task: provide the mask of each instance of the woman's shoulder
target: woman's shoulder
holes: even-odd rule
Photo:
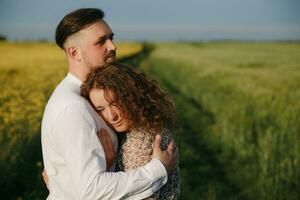
[[[167,129],[163,129],[159,130],[143,128],[135,128],[134,130],[133,128],[130,132],[126,133],[126,136],[124,140],[123,141],[123,145],[130,144],[131,147],[133,144],[137,144],[137,145],[141,143],[144,145],[148,146],[153,144],[155,137],[155,135],[160,134],[162,137],[162,143],[161,145],[162,149],[166,149],[168,145],[173,138],[171,132]]]
[[[126,133],[126,141],[130,141],[134,140],[139,141],[143,141],[145,142],[150,141],[150,142],[154,140],[154,137],[151,131],[145,128],[134,128],[136,129],[132,129],[130,132]]]

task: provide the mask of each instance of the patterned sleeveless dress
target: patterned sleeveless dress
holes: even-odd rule
[[[137,168],[146,164],[152,159],[151,157],[153,149],[152,145],[154,141],[155,135],[154,133],[146,129],[139,128],[132,131],[128,133],[123,133],[124,135],[120,140],[119,150],[118,157],[118,169],[125,172],[131,169]],[[179,166],[177,166],[175,170],[168,175],[168,180],[166,184],[162,188],[146,199],[149,200],[174,200],[179,199],[180,191],[180,177]],[[160,132],[162,136],[162,143],[161,148],[165,150],[172,138],[172,136],[170,132],[166,130]]]

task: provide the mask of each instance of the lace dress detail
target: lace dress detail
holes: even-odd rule
[[[153,148],[152,145],[154,141],[154,133],[145,129],[135,129],[130,132],[125,134],[123,138],[121,139],[119,152],[118,159],[118,166],[119,170],[127,172],[128,170],[137,168],[146,164],[152,159],[151,157]],[[152,195],[145,199],[151,200],[149,199],[158,200],[172,200],[179,199],[180,191],[180,182],[179,165],[173,172],[169,174],[167,183],[159,190]],[[160,133],[162,136],[162,143],[161,148],[165,150],[172,138],[171,132],[167,131],[163,131]]]

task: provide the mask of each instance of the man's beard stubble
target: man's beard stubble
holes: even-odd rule
[[[101,65],[97,64],[98,65],[93,64],[86,54],[83,54],[83,57],[84,61],[89,68],[92,69],[100,67],[102,64],[102,66],[108,63],[111,63],[115,61],[116,59],[116,51],[114,50],[110,50],[112,51],[109,51],[107,55],[106,55],[102,61],[103,62]]]

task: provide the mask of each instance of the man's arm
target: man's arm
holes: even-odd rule
[[[166,169],[172,164],[170,152],[158,152],[155,158],[151,160],[148,164],[135,170],[132,170],[125,173],[121,172],[110,173],[106,171],[105,153],[103,148],[97,137],[96,130],[93,120],[85,104],[78,103],[76,106],[70,106],[64,110],[63,114],[58,116],[55,122],[54,134],[61,152],[63,156],[70,175],[78,193],[79,199],[119,199],[123,198],[140,199],[149,196],[166,183],[167,179]]]

